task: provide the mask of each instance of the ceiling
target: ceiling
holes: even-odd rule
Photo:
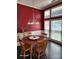
[[[33,7],[39,9],[45,9],[48,5],[52,5],[56,3],[61,2],[61,0],[17,0],[17,3],[28,6]]]

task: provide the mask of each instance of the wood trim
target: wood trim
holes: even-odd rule
[[[51,29],[50,31],[51,27],[51,20],[49,20],[49,39],[51,36]],[[51,8],[50,10],[50,19],[51,17]]]
[[[43,19],[46,20],[55,19],[62,18],[62,16],[56,16],[58,17],[54,17]]]
[[[43,11],[43,10],[36,8],[29,6],[18,3],[16,4],[18,5],[22,5],[20,6],[28,7],[34,9],[41,11]]]

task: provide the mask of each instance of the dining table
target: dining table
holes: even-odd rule
[[[39,43],[37,41],[41,40],[45,39],[44,40],[48,38],[40,35],[30,35],[22,39],[26,42],[24,43],[26,43],[30,45],[31,46],[30,55],[30,59],[32,59],[33,51],[34,46]]]

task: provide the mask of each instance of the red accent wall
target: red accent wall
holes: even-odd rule
[[[36,9],[31,7],[26,6],[19,4],[17,4],[17,32],[21,32],[22,30],[22,25],[23,27],[25,32],[30,31],[39,30],[43,30],[44,28],[44,22],[43,11],[41,10]],[[35,21],[39,21],[41,23],[38,25],[32,25],[32,26],[27,24],[27,23],[30,19],[31,22],[33,18],[32,19],[33,15],[33,9],[34,9],[34,13]]]

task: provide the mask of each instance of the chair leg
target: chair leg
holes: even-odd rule
[[[38,59],[40,59],[40,54],[39,52]]]
[[[38,59],[40,59],[40,56],[38,56]]]
[[[24,54],[24,58],[22,59],[25,59],[25,51]]]
[[[47,59],[46,52],[45,54],[45,59]]]

